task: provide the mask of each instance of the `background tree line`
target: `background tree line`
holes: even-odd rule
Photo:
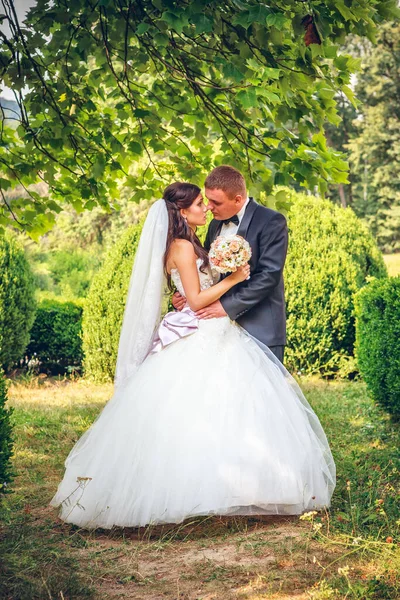
[[[347,154],[349,161],[349,182],[330,189],[330,197],[345,206],[351,206],[357,214],[367,223],[376,239],[380,248],[387,253],[400,251],[400,39],[400,27],[398,22],[382,24],[377,31],[377,44],[373,45],[367,41],[360,42],[351,37],[345,49],[361,61],[361,70],[355,77],[355,91],[358,101],[356,106],[352,105],[344,95],[340,94],[338,100],[338,109],[342,122],[337,126],[326,126],[327,136],[331,146]]]

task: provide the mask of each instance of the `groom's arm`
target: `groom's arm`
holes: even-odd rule
[[[233,288],[228,293],[221,297],[220,301],[225,311],[232,320],[235,320],[252,308],[262,300],[277,286],[281,279],[285,262],[287,250],[288,238],[286,219],[282,214],[278,213],[274,219],[262,230],[260,241],[260,254],[256,269],[251,275],[249,280],[238,285]]]

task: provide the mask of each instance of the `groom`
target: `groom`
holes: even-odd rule
[[[239,324],[254,337],[269,347],[278,359],[283,362],[286,339],[286,323],[283,272],[286,257],[288,237],[285,217],[280,213],[260,205],[252,198],[248,198],[244,176],[231,166],[223,165],[214,169],[207,177],[205,183],[205,194],[208,200],[208,207],[214,217],[210,224],[204,245],[207,251],[217,236],[240,235],[248,241],[252,250],[252,256],[250,262],[251,274],[250,279],[235,286],[215,302],[196,313],[199,318],[205,319],[228,316]],[[180,310],[186,301],[177,293],[173,297],[173,306]]]

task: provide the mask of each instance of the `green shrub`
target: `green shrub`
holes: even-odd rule
[[[6,408],[7,394],[7,389],[5,377],[1,369],[0,370],[0,495],[9,492],[8,484],[12,481],[13,475],[10,461],[13,451],[12,425],[10,419],[12,412],[12,408]]]
[[[400,277],[381,280],[375,280],[360,291],[356,296],[356,354],[360,371],[373,398],[391,414],[400,416]]]
[[[31,339],[26,353],[28,361],[38,361],[40,370],[56,374],[61,374],[74,368],[79,370],[83,357],[81,333],[82,327],[82,315],[83,309],[82,305],[71,301],[65,301],[46,299],[41,301],[37,309],[36,317],[31,330]]]
[[[288,367],[294,372],[333,374],[339,371],[345,376],[355,370],[354,352],[355,332],[354,295],[366,282],[369,276],[380,278],[387,275],[383,258],[368,230],[350,209],[344,209],[327,200],[292,192],[290,196],[293,203],[288,213],[289,235],[289,249],[285,272],[288,343],[285,360]]]
[[[90,283],[95,273],[99,267],[99,257],[88,250],[79,248],[73,249],[69,248],[64,250],[57,250],[49,253],[48,260],[48,268],[56,291],[65,297],[74,296],[78,298],[85,298],[90,288]]]
[[[27,255],[34,274],[36,289],[60,297],[65,300],[73,300],[86,297],[91,282],[101,263],[102,249],[97,245],[87,248],[72,247],[67,245],[63,248],[49,248],[49,244],[43,241],[41,245],[26,244]]]
[[[14,234],[7,232],[0,240],[0,365],[6,370],[22,358],[29,340],[29,332],[34,319],[36,304],[34,297],[34,281],[31,269],[26,257],[22,246]]]
[[[142,224],[137,224],[128,229],[108,255],[103,265],[97,273],[92,283],[85,305],[83,316],[83,338],[84,366],[86,375],[98,381],[111,381],[114,375],[119,339],[126,299],[134,258],[142,227]]]

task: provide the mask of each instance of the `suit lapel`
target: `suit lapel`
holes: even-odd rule
[[[214,226],[213,227],[210,237],[210,243],[213,243],[220,233],[222,228],[223,222],[221,221],[214,220],[210,225]]]
[[[255,211],[258,205],[256,201],[251,197],[250,200],[246,208],[245,213],[242,219],[238,229],[237,234],[246,239],[247,232]]]

